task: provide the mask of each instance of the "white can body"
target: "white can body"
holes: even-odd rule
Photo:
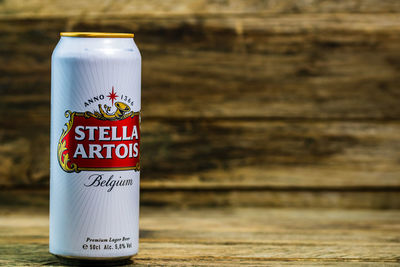
[[[60,256],[88,259],[109,259],[133,256],[138,252],[139,225],[140,141],[141,78],[141,56],[132,38],[119,38],[67,37],[62,36],[52,55],[51,101],[50,186],[50,227],[49,248],[51,253]]]

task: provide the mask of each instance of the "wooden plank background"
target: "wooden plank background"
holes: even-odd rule
[[[49,140],[50,56],[61,31],[96,31],[133,32],[143,58],[142,123],[142,200],[148,205],[230,205],[400,208],[400,28],[400,2],[371,0],[361,1],[271,1],[214,1],[210,0],[138,1],[27,1],[4,0],[0,4],[0,185],[3,189],[48,188]]]

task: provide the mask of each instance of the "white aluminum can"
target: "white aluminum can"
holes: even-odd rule
[[[139,223],[140,144],[141,76],[141,56],[131,34],[103,33],[84,33],[70,32],[61,34],[61,38],[52,55],[51,90],[51,131],[50,154],[50,226],[49,249],[51,253],[64,259],[83,261],[90,260],[115,262],[128,259],[138,253]]]

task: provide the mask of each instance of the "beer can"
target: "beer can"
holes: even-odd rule
[[[64,32],[52,54],[51,79],[50,206],[49,251],[65,261],[97,261],[98,264],[125,261],[138,252],[139,225],[140,142],[141,78],[141,56],[133,38],[133,34],[118,33]]]

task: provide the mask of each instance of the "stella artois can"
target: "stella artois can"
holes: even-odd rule
[[[66,261],[98,261],[97,263],[125,261],[138,252],[139,193],[140,173],[140,121],[141,99],[141,57],[138,49],[133,40],[133,34],[117,33],[98,33],[66,32],[61,34],[61,38],[52,55],[51,94],[50,225],[49,250]]]

